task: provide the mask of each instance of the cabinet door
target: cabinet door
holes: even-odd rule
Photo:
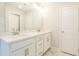
[[[47,37],[46,42],[47,40],[48,49],[51,45],[51,34],[49,33],[45,36]]]
[[[38,38],[37,36],[37,41],[36,48],[37,50],[36,54],[40,56],[41,55],[43,54],[43,36],[39,36]]]
[[[61,22],[61,43],[62,51],[72,54],[77,55],[78,53],[78,40],[76,39],[76,35],[74,34],[76,34],[74,30],[75,29],[74,24],[75,19],[73,18],[75,18],[74,13],[75,15],[74,10],[75,12],[74,7],[70,6],[64,6],[66,7],[62,7],[61,10],[61,15],[62,13],[61,19],[62,17]]]
[[[50,43],[51,39],[49,34],[46,34],[44,38],[44,52],[50,47]]]
[[[25,56],[25,49],[18,49],[18,50],[11,52],[11,56]]]
[[[28,47],[27,45],[25,51],[25,56],[35,56],[35,47],[34,43],[32,45],[31,43]]]
[[[17,49],[16,51],[11,52],[11,55],[14,56],[35,56],[35,48],[34,44],[31,44],[21,49]]]

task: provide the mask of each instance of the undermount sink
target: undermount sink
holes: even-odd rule
[[[13,33],[11,34],[13,35],[19,35],[19,32],[15,32]]]
[[[14,38],[19,38],[29,36],[36,34],[38,33],[32,32],[25,32],[23,33],[24,32],[16,34],[15,35],[11,35],[13,39]]]
[[[10,38],[14,39],[18,38],[19,39],[25,37],[29,37],[35,35],[37,35],[39,33],[34,31],[35,32],[28,31],[30,32],[22,32],[16,33],[12,34],[14,33],[10,33],[8,32],[7,34],[7,32],[1,35],[1,37]]]

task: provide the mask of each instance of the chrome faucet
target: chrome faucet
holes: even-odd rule
[[[19,33],[18,29],[12,28],[12,34],[15,35],[19,34]]]

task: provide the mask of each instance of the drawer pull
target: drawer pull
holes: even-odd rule
[[[28,47],[25,51],[25,56],[28,56],[29,54],[29,49]]]

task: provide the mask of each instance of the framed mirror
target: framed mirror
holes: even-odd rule
[[[43,23],[43,19],[42,14],[39,12],[40,11],[33,8],[33,5],[30,4],[28,5],[24,3],[16,2],[9,2],[5,3],[5,14],[6,18],[5,16],[6,22],[5,20],[6,24],[6,32],[11,32],[16,31],[20,32],[27,31],[31,30],[29,31],[33,30],[37,31],[41,29],[42,29],[43,24],[42,26]]]
[[[20,33],[20,15],[11,13],[8,13],[8,31],[10,32],[15,31],[19,31]]]
[[[5,5],[5,16],[6,28],[6,32],[11,32],[9,33],[14,32],[22,32],[24,29],[24,23],[25,25],[24,21],[25,23],[24,19],[25,21],[24,16],[24,11],[19,8],[19,4],[21,3],[17,2],[6,2]]]

